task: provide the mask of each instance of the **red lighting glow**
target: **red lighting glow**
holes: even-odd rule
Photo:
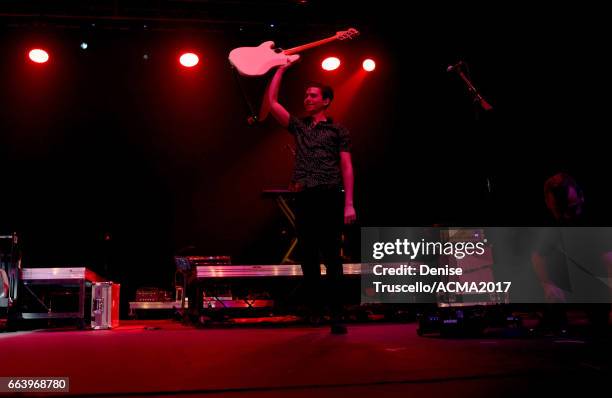
[[[32,62],[38,63],[40,64],[45,63],[49,60],[49,56],[47,52],[45,50],[39,49],[32,49],[28,54],[29,57]]]
[[[322,63],[322,68],[327,71],[331,71],[335,70],[340,66],[341,62],[338,58],[334,57],[327,57]]]
[[[196,66],[199,62],[199,58],[196,54],[192,53],[185,53],[180,56],[179,61],[182,66],[189,68]]]
[[[376,67],[376,64],[374,60],[370,59],[367,59],[363,61],[363,69],[368,72],[369,72],[373,71]]]

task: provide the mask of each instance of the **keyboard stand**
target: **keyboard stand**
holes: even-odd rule
[[[298,240],[297,236],[296,219],[295,214],[290,205],[289,202],[294,193],[284,189],[271,189],[262,191],[265,196],[273,196],[278,206],[293,229],[293,235],[288,248],[283,257],[280,263],[283,264],[294,264],[297,263],[290,258],[297,245]]]

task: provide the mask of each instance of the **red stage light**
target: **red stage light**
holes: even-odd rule
[[[199,62],[199,58],[196,54],[192,53],[185,53],[180,56],[179,61],[181,65],[188,68],[196,66]]]
[[[49,57],[48,53],[44,50],[40,49],[32,49],[28,54],[30,60],[36,63],[44,63],[48,61]]]
[[[322,68],[327,71],[332,71],[336,69],[340,66],[341,62],[338,58],[334,57],[327,57],[322,63]]]
[[[376,64],[374,60],[370,59],[367,59],[363,61],[363,69],[368,72],[370,72],[372,71],[376,68]]]

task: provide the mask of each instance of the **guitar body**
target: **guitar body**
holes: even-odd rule
[[[305,50],[312,48],[337,40],[342,40],[351,39],[360,33],[355,29],[351,28],[345,31],[337,32],[334,36],[321,40],[286,50],[275,49],[275,43],[272,41],[267,41],[256,47],[242,47],[232,50],[229,55],[229,61],[241,76],[256,77],[265,75],[272,69],[286,64],[291,61],[295,61],[291,57],[298,57],[298,54]],[[258,119],[261,122],[265,120],[270,110],[270,106],[265,95],[264,95]]]
[[[274,49],[274,42],[268,40],[257,47],[242,47],[232,50],[229,55],[229,61],[242,76],[262,76],[269,72],[273,68],[283,65],[287,63],[287,56],[283,51],[277,52]]]

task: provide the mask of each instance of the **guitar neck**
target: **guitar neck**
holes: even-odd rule
[[[282,51],[287,55],[291,55],[296,54],[309,49],[326,44],[333,41],[337,40],[337,36],[333,36],[328,38],[313,42],[296,47]]]

